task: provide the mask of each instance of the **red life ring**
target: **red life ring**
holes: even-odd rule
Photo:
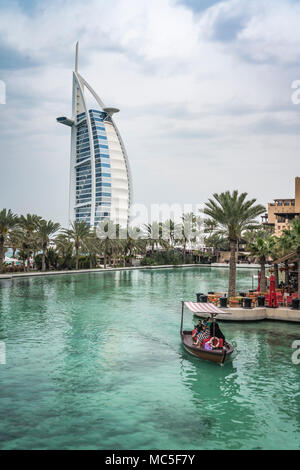
[[[220,342],[219,338],[215,337],[212,337],[209,342],[209,343],[213,349],[215,349],[219,347],[220,343]],[[214,342],[216,339],[217,344],[214,344]]]

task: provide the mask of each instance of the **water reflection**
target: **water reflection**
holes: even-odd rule
[[[278,331],[278,325],[263,323],[257,328],[247,325],[233,325],[229,327],[231,334],[227,335],[237,343],[237,354],[232,363],[228,363],[222,368],[213,364],[198,360],[182,352],[181,372],[182,382],[192,393],[195,409],[200,415],[209,411],[209,416],[215,419],[213,430],[214,438],[221,437],[225,432],[230,440],[229,448],[248,448],[245,444],[245,437],[249,439],[249,448],[260,448],[260,441],[264,441],[267,448],[274,448],[279,445],[283,448],[299,448],[299,444],[295,438],[292,442],[287,440],[287,432],[276,428],[276,422],[285,422],[290,429],[299,430],[300,407],[299,394],[299,369],[292,364],[288,349],[290,345],[290,341],[294,339],[294,335]],[[278,436],[271,438],[269,429],[276,429]],[[216,438],[215,445],[219,448],[218,442]]]
[[[0,289],[0,340],[4,338],[7,344],[8,360],[6,367],[0,367],[1,386],[0,393],[0,448],[50,448],[159,449],[244,448],[299,447],[299,419],[300,413],[299,368],[291,363],[291,343],[300,336],[300,326],[274,323],[244,324],[221,324],[226,337],[237,345],[237,353],[231,362],[222,367],[201,361],[188,355],[181,346],[179,334],[181,312],[180,299],[194,300],[196,291],[207,291],[217,284],[221,291],[227,282],[221,270],[197,269],[157,271],[144,270],[140,271],[38,278],[15,281]],[[251,277],[251,271],[240,273],[239,286],[246,285]],[[187,315],[185,319],[187,325],[192,326],[193,318]]]

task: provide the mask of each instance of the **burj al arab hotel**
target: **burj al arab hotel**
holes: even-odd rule
[[[131,185],[130,170],[127,155],[121,136],[112,116],[120,110],[115,108],[107,107],[88,83],[78,72],[78,42],[76,49],[75,71],[73,73],[73,97],[72,118],[64,117],[57,118],[57,122],[71,127],[71,152],[69,221],[84,221],[91,227],[96,227],[103,219],[109,219],[123,227],[127,227],[129,219],[129,212],[131,200]],[[91,94],[97,104],[97,109],[88,109],[86,91]]]

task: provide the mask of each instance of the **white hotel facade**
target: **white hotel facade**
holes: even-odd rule
[[[120,110],[107,107],[92,88],[78,72],[78,42],[76,48],[75,70],[73,74],[73,95],[72,118],[64,117],[57,118],[58,122],[71,127],[71,150],[69,212],[69,221],[84,221],[91,227],[96,227],[103,219],[109,219],[123,227],[128,226],[132,189],[129,164],[125,147],[117,127],[112,116]],[[92,95],[100,109],[88,109],[86,90]]]

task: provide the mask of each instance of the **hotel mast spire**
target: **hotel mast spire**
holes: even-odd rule
[[[78,73],[78,65],[79,49],[79,42],[77,41],[76,45],[76,49],[75,64],[75,72]]]

